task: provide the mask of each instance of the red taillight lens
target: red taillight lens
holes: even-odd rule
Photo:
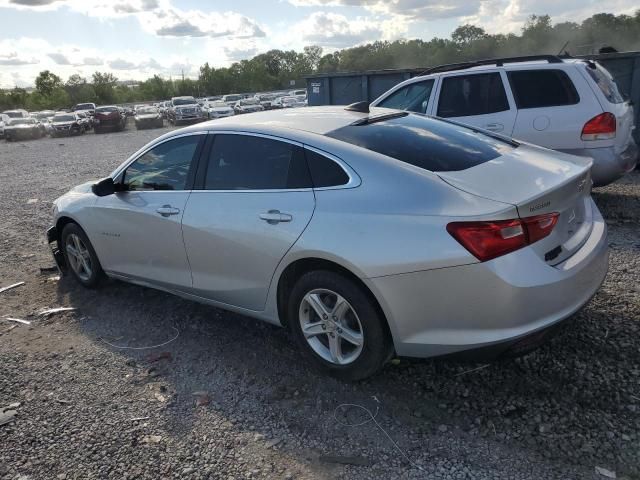
[[[615,138],[616,132],[616,117],[612,113],[606,112],[596,116],[588,121],[583,127],[581,136],[582,140],[599,140]]]
[[[549,235],[557,223],[559,215],[558,213],[551,213],[549,214],[545,214],[532,217],[527,217],[522,220],[524,224],[528,239],[528,243],[531,244]]]
[[[484,222],[452,222],[447,225],[447,230],[460,244],[481,261],[487,261],[514,251],[533,243],[549,235],[557,222],[559,213],[552,213],[521,219]]]

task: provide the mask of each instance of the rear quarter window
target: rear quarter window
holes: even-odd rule
[[[572,105],[579,103],[580,99],[573,83],[567,74],[563,70],[541,69],[535,70],[521,70],[508,72],[508,77],[514,96],[517,108],[522,109]]]
[[[594,68],[587,66],[585,68],[588,74],[609,102],[616,104],[624,102],[624,96],[620,93],[617,85],[607,70],[598,64],[596,63]]]
[[[349,125],[328,133],[327,136],[391,157],[395,159],[433,172],[446,171],[458,171],[473,167],[501,156],[513,150],[517,144],[489,136],[466,127],[418,114],[408,114],[396,117],[359,125]]]

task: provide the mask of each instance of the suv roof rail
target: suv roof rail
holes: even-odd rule
[[[538,61],[543,60],[549,63],[563,63],[563,59],[556,55],[531,55],[527,56],[522,56],[495,58],[464,62],[448,64],[437,66],[427,69],[419,74],[419,76],[434,73],[451,71],[455,70],[471,68],[476,66],[489,65],[495,65],[500,67],[507,63],[514,63],[532,61]]]

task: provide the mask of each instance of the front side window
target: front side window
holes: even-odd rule
[[[573,105],[579,103],[579,96],[572,81],[563,70],[544,69],[536,70],[521,70],[508,72],[509,82],[513,92],[517,107],[520,109]]]
[[[405,110],[420,113],[426,113],[428,103],[435,81],[431,79],[426,81],[413,83],[399,89],[380,102],[377,106],[381,107]]]
[[[185,190],[191,164],[202,135],[191,135],[167,141],[151,149],[136,160],[126,169],[122,182],[127,186],[127,190]]]
[[[509,106],[504,87],[500,74],[496,73],[489,73],[448,77],[443,79],[438,106],[437,115],[444,118],[472,116],[488,114],[509,110]]]
[[[308,170],[301,147],[288,143],[276,140],[248,135],[221,134],[215,136],[209,158],[205,181],[205,190],[255,190],[311,188],[311,183]]]

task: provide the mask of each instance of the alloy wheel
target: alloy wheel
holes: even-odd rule
[[[71,267],[77,276],[83,281],[87,281],[91,278],[92,272],[92,263],[90,254],[86,246],[80,237],[74,233],[72,233],[67,236],[65,248],[67,253],[68,260]]]
[[[361,354],[364,344],[364,334],[362,325],[356,312],[348,301],[336,292],[326,289],[315,289],[304,295],[299,308],[299,320],[304,338],[315,353],[325,360],[337,365],[346,365],[354,362]]]

